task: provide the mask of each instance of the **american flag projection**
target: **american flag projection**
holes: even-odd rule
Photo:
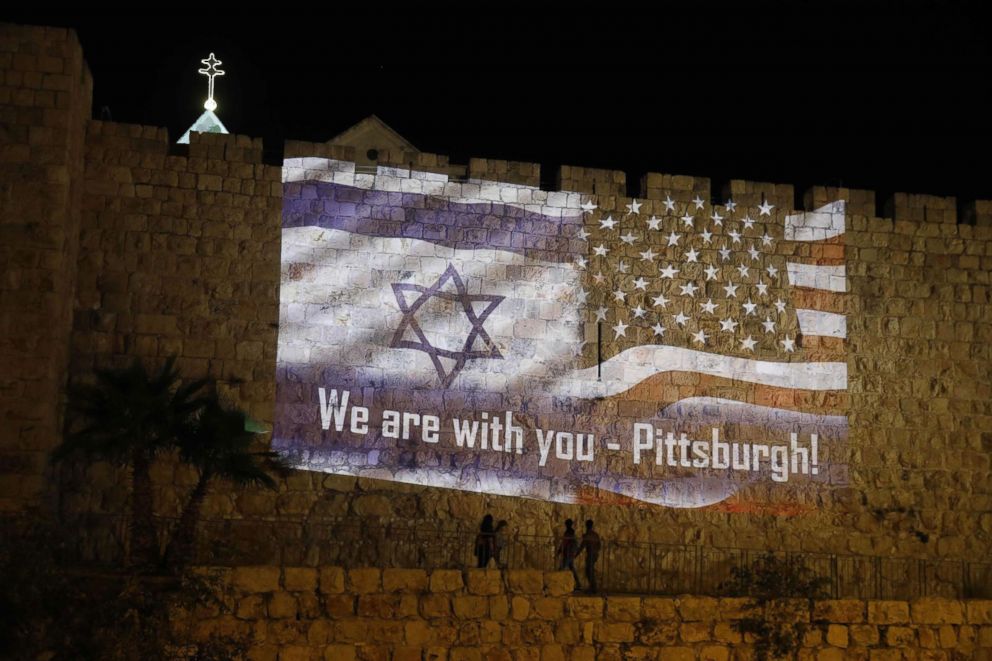
[[[809,212],[789,213],[764,200],[754,206],[696,199],[632,200],[606,210],[591,196],[483,180],[451,181],[445,175],[382,167],[366,175],[346,161],[297,157],[284,161],[284,201],[275,448],[302,469],[569,503],[618,503],[688,507],[774,502],[779,497],[846,482],[847,380],[844,248],[845,209],[842,200]]]

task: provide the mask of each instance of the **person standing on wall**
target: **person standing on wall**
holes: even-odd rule
[[[589,519],[585,523],[586,530],[584,534],[580,545],[576,553],[576,557],[584,550],[586,553],[585,572],[587,581],[587,592],[592,593],[597,592],[595,573],[595,566],[601,549],[602,543],[600,536],[593,530],[594,524],[593,520]]]
[[[506,529],[509,523],[505,520],[500,520],[496,525],[494,533],[494,555],[496,566],[501,569],[507,568],[507,551],[508,541]]]
[[[485,568],[488,566],[490,559],[494,557],[495,547],[495,533],[493,525],[493,516],[490,514],[486,514],[483,519],[478,533],[475,540],[474,553],[477,559],[477,568]]]
[[[569,569],[572,573],[574,579],[576,591],[580,587],[580,583],[578,575],[574,565],[574,560],[576,556],[578,547],[578,542],[574,527],[574,522],[570,519],[565,520],[565,530],[556,550],[556,556],[560,555],[561,559],[560,570]]]

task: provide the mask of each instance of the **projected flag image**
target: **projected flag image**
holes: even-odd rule
[[[630,200],[604,210],[593,196],[484,180],[451,181],[446,175],[379,166],[374,173],[359,173],[353,163],[321,158],[285,160],[276,423],[272,445],[302,469],[479,492],[565,502],[690,507],[776,502],[797,492],[846,482],[847,379],[843,200],[806,212],[782,211],[764,199],[753,206],[695,198]]]

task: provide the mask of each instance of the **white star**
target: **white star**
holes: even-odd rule
[[[765,321],[761,323],[764,327],[766,333],[774,333],[775,327],[775,322],[770,319],[767,315]]]
[[[780,299],[778,299],[773,303],[779,313],[785,312],[786,307],[786,303]]]
[[[715,209],[711,215],[711,219],[712,219],[716,225],[722,226],[723,217],[719,215]]]
[[[712,265],[708,265],[704,270],[706,277],[707,281],[711,280],[715,280],[718,273],[718,269]]]
[[[599,222],[602,229],[611,229],[618,223],[611,217],[613,216],[609,216],[605,219],[600,219]]]
[[[617,266],[617,269],[619,273],[623,273],[623,274],[627,273],[629,269],[629,265],[625,262],[624,261],[620,261]]]
[[[729,261],[731,253],[731,249],[725,246],[725,247],[719,249],[718,251],[723,261]]]
[[[766,201],[759,205],[759,215],[771,215],[771,210],[775,207]]]
[[[666,278],[671,279],[678,273],[678,269],[675,268],[670,264],[665,267],[665,268],[660,270],[660,274],[662,278]]]
[[[648,250],[640,253],[641,259],[643,261],[652,262],[656,255],[650,247]]]
[[[647,221],[649,229],[654,230],[659,230],[660,228],[659,226],[662,220],[652,215]]]
[[[583,227],[584,228],[580,228],[579,232],[577,234],[577,238],[584,241],[590,236],[590,233]]]
[[[706,313],[713,314],[715,310],[719,305],[712,302],[711,298],[705,303],[701,304],[701,307]]]
[[[595,312],[597,322],[601,321],[605,321],[608,310],[606,307],[599,307]]]
[[[639,304],[636,308],[632,309],[633,314],[635,318],[642,318],[647,310],[643,309]]]
[[[701,233],[704,243],[711,243],[712,233],[707,230],[709,229],[703,229],[705,230]]]
[[[637,237],[628,231],[626,234],[620,237],[623,242],[632,245],[636,241]]]
[[[694,297],[695,292],[700,288],[690,281],[689,283],[680,286],[681,294],[691,296],[689,297]]]
[[[642,205],[634,198],[631,203],[626,205],[628,213],[639,214],[639,210]]]
[[[613,327],[615,334],[614,340],[622,336],[626,336],[626,330],[629,325],[624,323],[620,320],[618,320],[618,324]]]
[[[754,347],[757,343],[755,340],[753,340],[751,335],[747,335],[749,336],[741,342],[742,347],[744,350],[753,351]]]
[[[680,237],[681,236],[673,231],[667,238],[668,240],[668,247],[677,245]]]
[[[575,262],[577,267],[581,269],[585,269],[587,265],[587,261],[584,257],[580,256],[576,258]]]
[[[686,252],[685,255],[688,262],[698,262],[698,252],[694,248],[690,248],[690,251]]]
[[[616,301],[623,302],[625,301],[626,293],[622,291],[619,287],[617,290],[613,292],[614,298]]]
[[[600,272],[593,276],[593,278],[597,284],[602,284],[605,280],[605,276]]]
[[[727,297],[731,297],[736,298],[736,291],[739,285],[735,285],[731,282],[724,287]]]
[[[733,333],[738,323],[731,318],[727,318],[720,321],[722,331],[727,331]]]
[[[589,293],[585,289],[581,289],[577,295],[577,302],[580,304],[585,304],[587,301],[588,295]]]
[[[742,263],[736,267],[741,277],[744,278],[748,277],[749,273],[749,267]]]
[[[739,243],[740,241],[741,234],[739,233],[735,230],[734,230],[729,233],[729,235],[734,243]]]
[[[664,336],[665,329],[660,323],[656,323],[652,328],[655,336]]]
[[[745,229],[752,229],[755,221],[751,219],[749,215],[746,215],[742,220]]]
[[[659,306],[664,309],[669,301],[663,294],[659,294],[659,295],[653,298],[653,306]]]
[[[638,277],[633,283],[635,289],[645,290],[648,283],[643,277]]]
[[[759,281],[756,285],[759,295],[763,296],[767,295],[768,284],[763,282]]]
[[[753,260],[757,261],[761,253],[752,245],[747,251]]]
[[[731,199],[728,199],[724,206],[727,210],[729,212],[733,212],[735,209],[737,205],[738,204]]]
[[[591,202],[591,200],[586,202],[581,205],[583,212],[588,213],[596,209],[597,205]]]
[[[705,345],[706,341],[708,337],[703,330],[699,330],[698,332],[692,335],[694,342]]]
[[[771,245],[772,243],[772,237],[765,232],[761,238],[763,246],[764,245]]]
[[[594,248],[594,253],[598,256],[605,256],[610,250],[604,246],[606,245],[601,244]]]
[[[690,215],[686,214],[681,217],[681,219],[685,227],[693,227],[694,217]]]
[[[573,351],[573,356],[580,357],[582,356],[584,346],[588,343],[586,341],[582,341],[577,345]]]
[[[677,314],[679,315],[675,315],[674,318],[677,324],[683,327],[689,319],[689,317],[685,316],[682,311]]]
[[[674,211],[675,207],[675,201],[671,199],[669,194],[666,194],[666,198],[663,202],[666,208],[666,211]]]
[[[792,339],[787,335],[785,339],[781,341],[782,346],[786,352],[794,352],[795,348],[795,340]]]
[[[769,277],[770,277],[774,278],[777,274],[778,273],[778,269],[772,265],[770,265],[764,270],[768,273]]]
[[[746,311],[746,315],[754,315],[757,305],[751,302],[750,297],[742,306]]]
[[[698,209],[702,209],[705,203],[701,198],[697,195],[692,201],[695,205],[697,210]]]

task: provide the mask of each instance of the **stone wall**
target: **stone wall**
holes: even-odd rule
[[[153,363],[175,354],[186,377],[214,376],[228,402],[246,407],[260,422],[273,423],[282,197],[279,168],[262,164],[260,140],[234,135],[194,135],[187,152],[176,150],[163,129],[89,120],[90,84],[75,35],[64,30],[4,26],[0,35],[3,124],[0,317],[0,510],[19,510],[36,501],[46,481],[45,455],[60,437],[63,386],[67,378],[84,378],[94,367],[125,364],[136,356]],[[562,519],[594,517],[606,537],[625,540],[960,559],[985,558],[992,544],[992,369],[992,282],[992,203],[980,201],[964,211],[971,224],[958,223],[956,200],[898,193],[885,207],[889,217],[877,217],[873,192],[817,187],[804,194],[808,210],[841,198],[849,203],[843,257],[848,277],[849,438],[846,449],[847,483],[821,492],[790,491],[794,508],[748,511],[745,504],[689,510],[607,505],[576,506],[403,485],[371,479],[296,472],[274,492],[218,487],[203,509],[208,521],[245,521],[245,544],[286,543],[279,522],[318,523],[325,517],[417,521],[470,529],[486,511],[513,522],[516,531],[549,534]],[[786,213],[796,203],[792,185],[732,181],[726,191],[713,191],[707,178],[650,173],[642,181],[643,214],[658,212],[665,196],[722,200],[728,195],[751,207],[764,198]],[[66,469],[60,478],[63,512],[120,512],[126,494],[114,469],[98,465]],[[591,195],[604,212],[620,212],[629,203],[625,173],[564,165],[556,176],[562,189]],[[164,515],[176,514],[195,477],[167,458],[156,465],[156,504]],[[532,184],[540,180],[538,165],[474,158],[466,171],[471,177]],[[325,145],[290,143],[286,155],[346,156]],[[418,155],[417,168],[453,172],[445,156]],[[101,543],[111,547],[121,541],[110,531]],[[301,538],[297,554],[302,563],[309,551]]]
[[[251,641],[251,658],[260,661],[358,660],[430,661],[531,661],[640,659],[721,661],[753,659],[753,640],[736,632],[733,622],[752,613],[745,598],[602,596],[575,594],[569,572],[474,570],[396,570],[249,566],[217,571],[226,589],[226,613],[204,611],[197,614],[196,638],[213,634],[243,636]],[[862,660],[866,661],[992,659],[992,601],[920,600],[914,602],[841,600],[793,603],[796,620],[810,625],[797,658],[804,661]]]
[[[38,506],[46,493],[47,455],[60,436],[62,394],[66,379],[81,212],[84,148],[83,141],[90,112],[92,81],[75,33],[66,29],[0,25],[0,284],[0,513]]]

